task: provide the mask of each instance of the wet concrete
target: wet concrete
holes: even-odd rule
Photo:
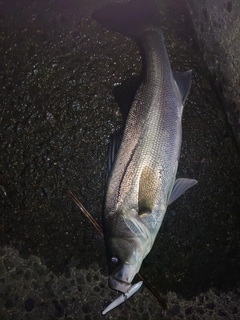
[[[112,94],[113,86],[141,71],[141,60],[136,44],[124,37],[103,29],[90,18],[90,13],[101,4],[96,1],[49,1],[33,2],[29,0],[8,2],[4,0],[0,4],[1,52],[0,80],[1,113],[0,136],[1,142],[0,165],[0,207],[0,247],[8,246],[18,250],[20,257],[16,256],[14,264],[22,264],[33,259],[31,255],[38,257],[45,269],[55,277],[76,270],[83,273],[94,263],[106,275],[104,244],[99,234],[82,215],[67,194],[67,190],[72,190],[100,224],[104,191],[105,161],[109,134],[122,125],[122,119]],[[152,251],[143,264],[141,272],[159,292],[165,294],[172,292],[176,297],[173,304],[168,296],[167,301],[173,308],[174,315],[165,314],[166,318],[177,318],[181,314],[190,319],[193,315],[192,311],[183,311],[179,305],[174,309],[177,299],[198,299],[213,290],[220,300],[226,298],[226,292],[236,295],[233,308],[237,303],[240,274],[240,219],[239,154],[224,112],[209,84],[208,73],[187,12],[181,1],[174,1],[160,4],[165,40],[173,68],[180,71],[193,69],[193,84],[184,110],[183,123],[183,145],[178,176],[198,179],[199,183],[176,202],[170,206]],[[91,311],[85,313],[79,309],[75,315],[73,309],[64,306],[63,316],[54,315],[55,310],[45,309],[45,316],[60,318],[68,314],[71,319],[91,319],[91,313],[98,320],[99,301]],[[22,311],[20,305],[16,307],[6,302],[13,299],[11,292],[6,289],[2,318],[10,319],[15,313],[17,320]],[[60,285],[45,304],[57,302],[61,289]],[[158,312],[155,318],[163,313],[148,296],[145,308],[155,306]],[[108,299],[112,297],[105,278],[103,298]],[[16,284],[15,294],[24,296],[17,281],[11,281],[11,288]],[[119,307],[114,319],[118,318],[118,313],[129,308],[130,300],[127,306]],[[87,284],[92,291],[96,281],[93,276]],[[28,299],[40,300],[36,290],[34,298],[29,294]],[[89,292],[85,299],[96,300]],[[31,308],[33,302],[28,300],[26,308]],[[34,279],[29,275],[29,287]],[[234,309],[232,320],[239,311]],[[87,303],[75,301],[74,305]],[[229,319],[232,311],[228,311]]]

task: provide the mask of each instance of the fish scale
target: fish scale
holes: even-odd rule
[[[160,175],[157,167],[165,167],[167,162],[169,165],[169,169],[174,165],[179,156],[179,149],[174,153],[176,143],[179,144],[179,134],[181,123],[175,123],[175,119],[180,117],[182,108],[183,108],[179,91],[175,90],[175,99],[173,99],[174,90],[176,86],[170,67],[164,45],[158,46],[159,43],[163,44],[161,32],[155,31],[149,31],[144,33],[142,49],[147,53],[144,58],[147,63],[145,68],[147,72],[144,78],[144,83],[139,94],[134,102],[126,124],[126,129],[120,149],[109,182],[110,187],[113,180],[119,181],[119,177],[121,176],[123,188],[113,191],[118,192],[118,197],[114,194],[110,195],[115,199],[115,209],[110,198],[111,206],[111,212],[115,212],[124,199],[134,207],[137,207],[137,197],[139,185],[136,182],[140,180],[141,171],[144,166],[150,166],[159,176],[159,181],[165,191],[164,184],[171,184],[174,173],[169,172],[166,167],[166,172],[161,171]],[[145,107],[146,119],[136,117],[139,113],[138,109],[139,105],[138,102],[141,98]],[[137,146],[133,151],[135,155],[130,154],[131,160],[131,165],[129,166],[126,149],[130,151],[129,139],[133,140],[134,147]],[[132,127],[136,127],[137,122],[139,129],[132,132]],[[159,58],[159,52],[161,52],[162,59]],[[128,170],[126,170],[126,163],[128,163]],[[144,42],[145,38],[148,39],[147,43]],[[168,83],[173,83],[171,88]],[[161,188],[159,188],[159,194],[161,194]],[[168,176],[170,181],[166,181]],[[148,50],[151,46],[151,52]],[[125,171],[125,177],[122,176]],[[109,199],[107,195],[106,202]],[[156,91],[156,83],[158,86]],[[168,131],[171,127],[171,132]]]
[[[130,289],[133,278],[139,270],[143,260],[151,249],[164,217],[168,205],[175,200],[184,192],[197,182],[192,179],[175,179],[177,170],[182,138],[181,120],[183,108],[190,86],[191,78],[191,71],[182,73],[172,72],[161,29],[158,10],[153,0],[132,0],[126,3],[110,3],[100,9],[93,14],[93,18],[104,26],[114,30],[134,39],[139,46],[142,57],[142,82],[138,88],[131,106],[125,102],[125,98],[119,99],[123,115],[128,114],[120,146],[114,162],[112,151],[120,144],[116,136],[112,137],[109,149],[108,174],[110,173],[107,186],[103,216],[103,225],[109,273],[109,286],[114,289],[126,293]],[[127,89],[123,96],[127,95]]]

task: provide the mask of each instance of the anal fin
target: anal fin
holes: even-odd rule
[[[124,81],[121,85],[117,86],[113,89],[113,94],[122,114],[124,121],[126,121],[128,114],[133,102],[136,93],[141,84],[142,80],[142,76],[136,76]]]

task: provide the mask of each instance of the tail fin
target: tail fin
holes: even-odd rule
[[[136,37],[144,31],[148,29],[154,29],[160,27],[160,15],[158,9],[154,0],[131,0],[130,2],[124,3],[109,3],[104,6],[100,9],[96,11],[92,14],[92,18],[104,26],[105,28],[113,30],[129,37]]]

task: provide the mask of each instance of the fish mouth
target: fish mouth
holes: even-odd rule
[[[124,281],[113,276],[109,276],[109,286],[113,289],[121,292],[124,293],[128,292],[130,288],[132,285],[131,283],[127,282]]]

